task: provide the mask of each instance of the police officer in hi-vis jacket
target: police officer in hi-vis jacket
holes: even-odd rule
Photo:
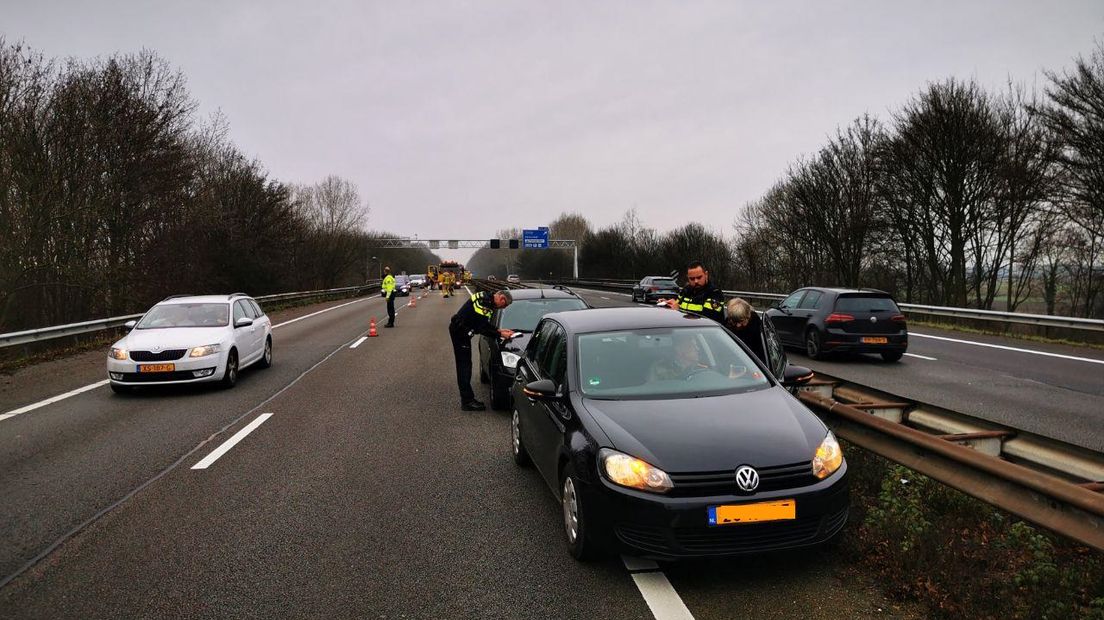
[[[492,320],[495,311],[507,307],[513,301],[509,290],[490,291],[475,293],[450,320],[449,332],[454,352],[457,376],[457,382],[460,393],[462,411],[481,411],[486,409],[485,404],[475,398],[471,385],[472,366],[471,341],[473,334],[479,334],[493,337],[510,338],[514,332],[508,329],[495,330]]]

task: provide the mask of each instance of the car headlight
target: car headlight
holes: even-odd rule
[[[195,358],[202,357],[218,353],[221,349],[220,344],[210,344],[191,349],[189,357]]]
[[[126,360],[128,356],[128,351],[124,348],[112,347],[108,356],[116,360]]]
[[[501,357],[503,365],[508,368],[516,368],[518,363],[520,359],[520,356],[514,353],[510,352],[502,352]]]
[[[819,479],[823,479],[829,476],[840,468],[843,462],[843,457],[841,448],[833,433],[829,431],[825,438],[818,447],[812,461],[813,474]]]
[[[618,485],[645,491],[660,493],[665,493],[673,487],[673,483],[667,473],[640,459],[604,447],[599,453],[599,460],[602,470],[608,479]]]

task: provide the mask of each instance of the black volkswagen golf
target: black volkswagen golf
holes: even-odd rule
[[[849,505],[846,466],[839,444],[823,423],[789,393],[731,333],[713,321],[665,309],[647,308],[608,308],[547,315],[540,323],[517,367],[512,422],[512,453],[518,465],[534,464],[561,503],[567,545],[579,560],[616,550],[662,559],[732,555],[815,545],[834,537],[846,523]]]

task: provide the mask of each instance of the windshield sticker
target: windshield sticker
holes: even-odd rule
[[[588,380],[589,385],[593,386],[597,386],[601,384],[600,378],[596,377],[593,377]]]

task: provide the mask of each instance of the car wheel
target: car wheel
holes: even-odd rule
[[[490,403],[492,409],[500,411],[511,409],[511,397],[509,389],[510,385],[504,385],[499,381],[491,380],[491,396]]]
[[[569,464],[565,469],[562,477],[561,492],[561,504],[565,537],[570,554],[579,561],[586,561],[596,559],[601,555],[598,541],[593,530],[589,507],[580,491],[578,479],[573,467]]]
[[[822,348],[821,335],[815,327],[811,327],[807,330],[805,339],[806,355],[811,359],[817,360],[822,359],[824,354]]]
[[[257,363],[258,367],[263,369],[271,367],[273,355],[271,337],[266,338],[264,353],[261,359]]]
[[[115,394],[128,395],[133,393],[133,388],[130,386],[120,385],[115,383],[111,383],[110,386],[112,390]]]
[[[884,361],[889,362],[896,362],[900,360],[903,356],[903,352],[895,351],[887,351],[880,354]]]
[[[239,370],[238,365],[238,358],[236,350],[232,349],[228,356],[226,367],[223,377],[220,382],[220,386],[224,388],[233,388],[236,384]]]
[[[518,411],[515,409],[512,416],[512,452],[514,463],[520,467],[528,467],[532,462],[527,450],[523,444],[520,432],[520,421]]]

